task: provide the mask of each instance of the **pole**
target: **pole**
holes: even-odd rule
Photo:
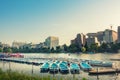
[[[97,69],[97,80],[99,80],[98,70],[98,66]]]
[[[4,61],[2,57],[3,67],[4,69]]]
[[[11,65],[9,60],[9,71],[11,71]]]
[[[32,63],[32,75],[33,73],[33,61]]]

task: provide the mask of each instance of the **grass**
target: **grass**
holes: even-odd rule
[[[50,79],[52,78],[49,76],[44,77],[40,76],[34,76],[28,75],[23,73],[13,72],[9,70],[5,71],[7,72],[2,71],[2,69],[0,69],[0,80],[57,80],[59,79],[54,78]],[[59,80],[69,80],[71,79],[67,79],[61,78]],[[88,80],[86,78],[82,78],[84,79],[80,79],[83,80]],[[78,79],[73,79],[76,80],[80,80]]]

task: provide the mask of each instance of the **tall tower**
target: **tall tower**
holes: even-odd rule
[[[86,36],[82,33],[78,34],[77,34],[76,38],[73,40],[71,40],[71,44],[75,44],[79,46],[80,47],[84,46],[86,41]]]
[[[120,43],[120,26],[118,26],[118,43]]]

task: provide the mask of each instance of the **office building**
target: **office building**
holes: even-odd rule
[[[45,40],[45,46],[49,47],[51,49],[52,48],[56,49],[57,46],[59,46],[59,41],[58,37],[51,36],[49,37]]]
[[[80,48],[85,45],[86,40],[86,36],[82,33],[79,34],[78,33],[75,39],[71,40],[71,44],[74,44],[79,46]]]
[[[118,37],[117,34],[117,32],[113,30],[107,29],[104,31],[103,41],[106,43],[116,42]]]

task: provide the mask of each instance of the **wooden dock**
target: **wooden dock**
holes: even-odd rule
[[[105,68],[107,69],[101,69],[93,70],[89,71],[89,75],[93,75],[102,74],[111,74],[120,73],[120,69],[109,69]]]
[[[120,61],[120,59],[115,59],[111,58],[110,60],[115,61]]]

